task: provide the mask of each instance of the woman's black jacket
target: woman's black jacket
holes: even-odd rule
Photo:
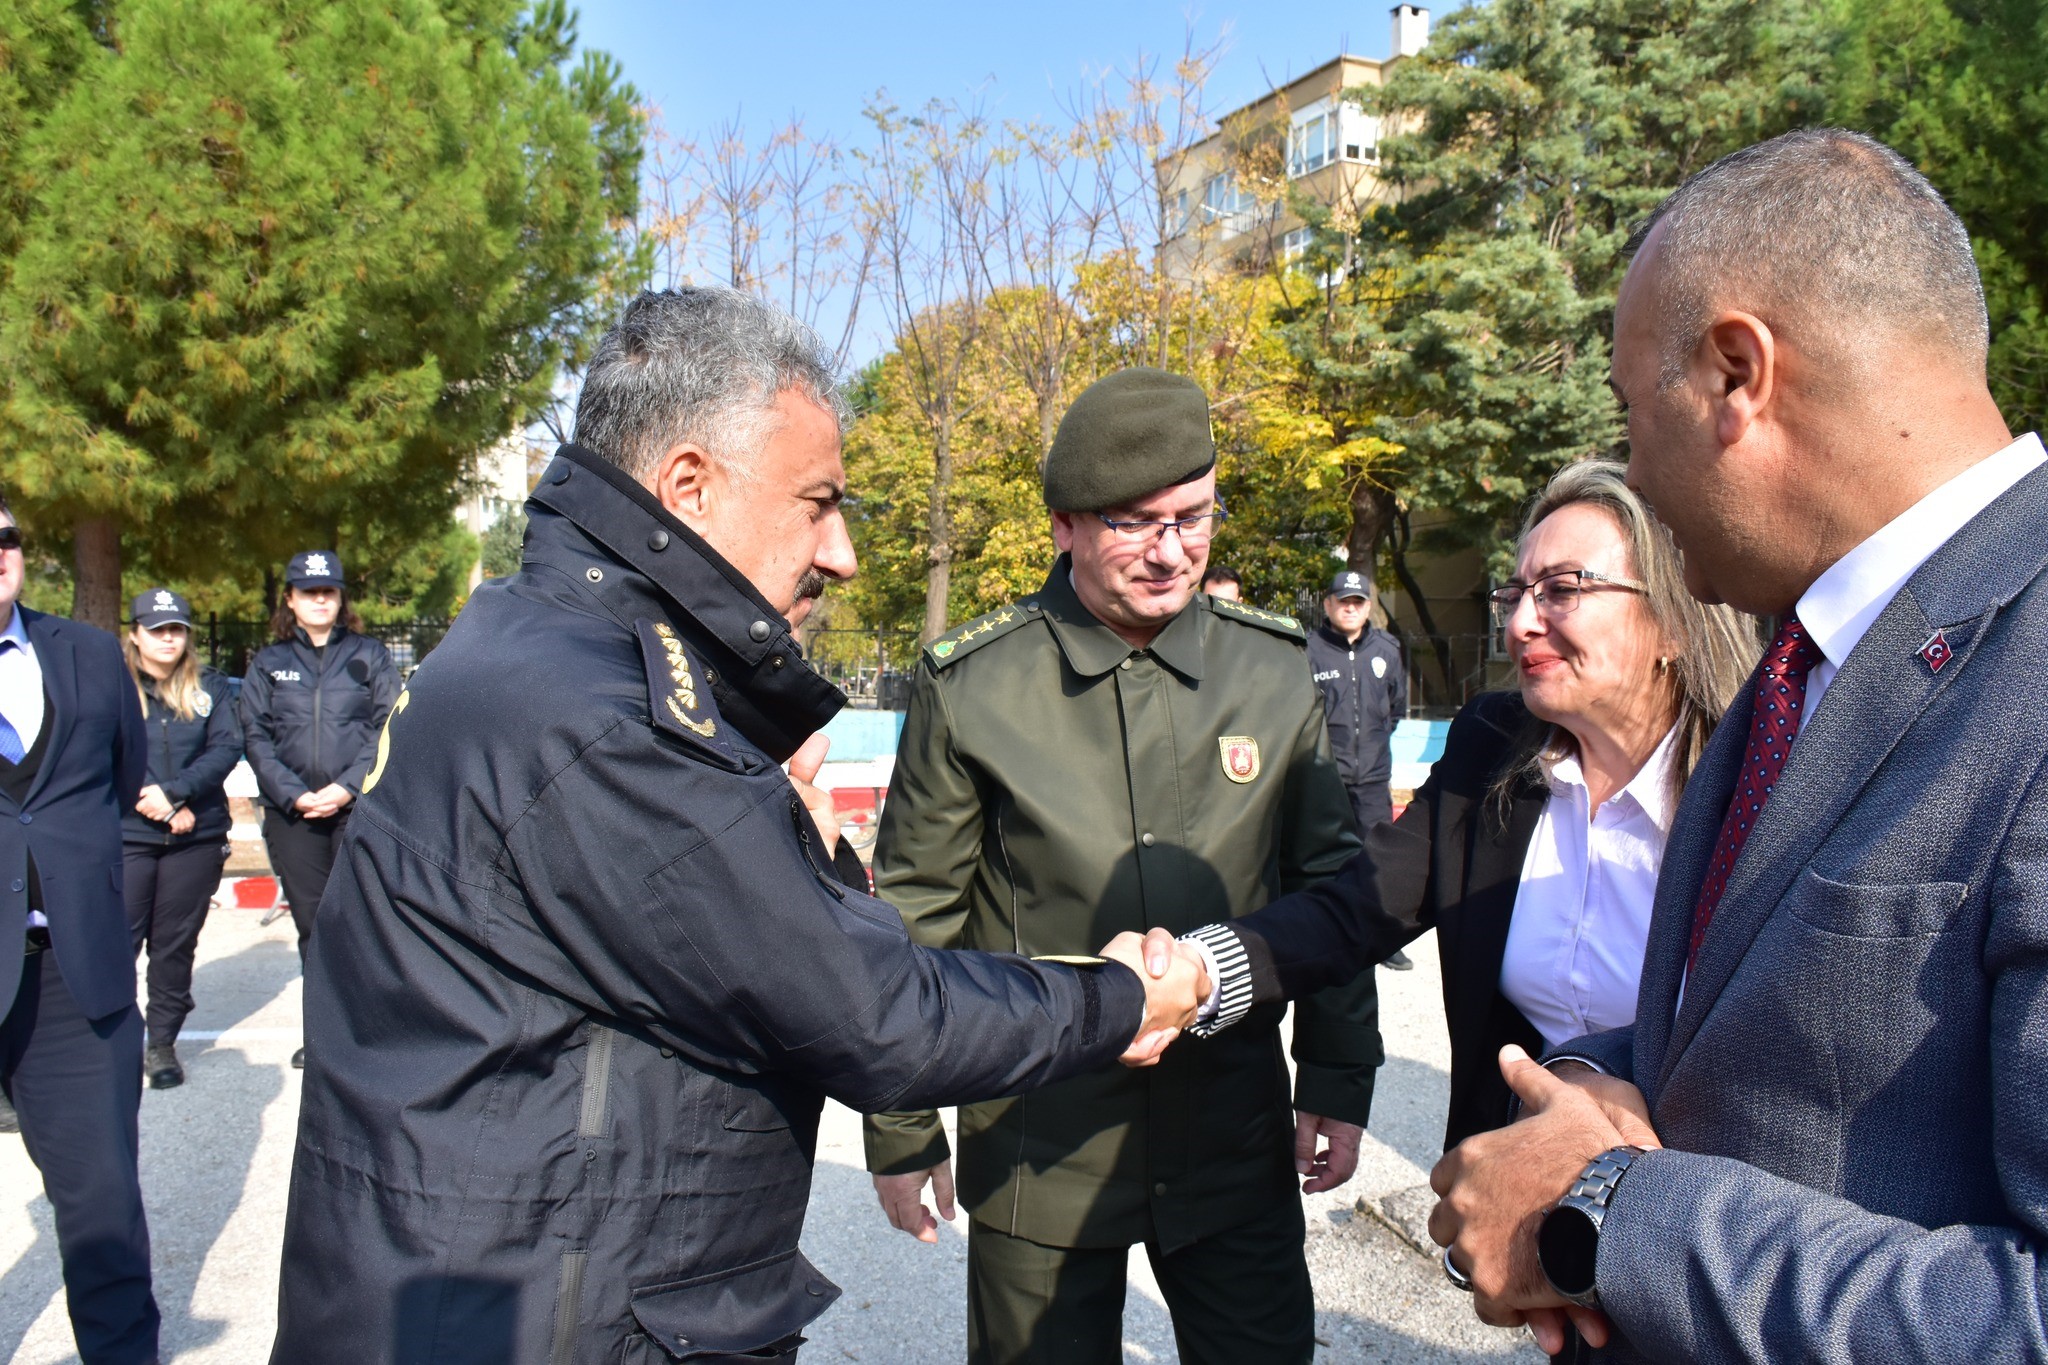
[[[357,797],[373,762],[378,736],[402,686],[388,649],[377,639],[336,627],[324,649],[316,649],[303,630],[295,630],[293,639],[272,643],[254,654],[243,686],[240,709],[246,751],[265,805],[288,813],[302,794],[337,782]]]
[[[170,802],[193,812],[195,827],[185,835],[172,835],[168,822],[150,821],[131,808],[123,814],[124,844],[173,847],[225,838],[231,824],[224,783],[242,755],[242,738],[230,678],[210,668],[201,668],[201,694],[192,719],[183,719],[156,695],[153,683],[144,685],[143,697],[148,759],[146,785],[159,785]]]

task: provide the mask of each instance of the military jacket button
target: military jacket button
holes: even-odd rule
[[[660,1055],[665,1059],[672,1059],[675,1055],[674,1049],[664,1047],[660,1049]]]
[[[23,879],[17,878],[10,883],[10,889],[15,893],[23,892],[25,888],[25,883]]]
[[[1153,1187],[1153,1195],[1162,1197],[1167,1194],[1168,1186],[1163,1182],[1158,1182]]]
[[[1152,847],[1155,843],[1155,836],[1149,831],[1142,834],[1140,842],[1146,847]]]
[[[669,532],[658,529],[649,536],[648,545],[651,550],[659,552],[665,550],[670,542]]]
[[[1134,662],[1129,658],[1125,658],[1118,667],[1124,670],[1128,670],[1132,668]]]
[[[603,580],[604,574],[602,568],[593,566],[586,570],[586,577],[588,581],[594,584],[599,583]]]
[[[33,823],[33,814],[25,812],[19,816],[19,823],[25,826]]]
[[[751,624],[748,631],[750,638],[756,642],[765,642],[772,633],[771,628],[766,621],[757,620]]]

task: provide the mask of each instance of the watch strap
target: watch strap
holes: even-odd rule
[[[1564,1195],[1545,1215],[1547,1219],[1560,1213],[1583,1218],[1590,1226],[1596,1243],[1616,1188],[1623,1177],[1645,1149],[1630,1145],[1622,1145],[1604,1151],[1590,1161]],[[1584,1307],[1596,1307],[1598,1303],[1597,1285],[1591,1285],[1582,1292],[1576,1292],[1558,1284],[1546,1266],[1545,1274],[1553,1289],[1571,1301]]]

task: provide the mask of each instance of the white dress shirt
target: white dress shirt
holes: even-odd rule
[[[25,753],[37,741],[45,719],[45,698],[41,670],[25,628],[24,618],[18,607],[10,609],[8,626],[0,632],[0,712],[15,729]],[[46,926],[48,920],[38,911],[30,911],[27,922],[30,928]]]
[[[1837,561],[1812,584],[1795,607],[1798,618],[1825,658],[1810,673],[1804,713],[1811,716],[1842,663],[1909,578],[1960,530],[2021,479],[2048,460],[2039,435],[2030,432],[1935,489]]]
[[[44,720],[44,689],[41,670],[28,636],[22,614],[18,609],[10,609],[7,628],[0,631],[0,716],[4,716],[19,735],[24,752],[33,746],[40,733]]]
[[[1543,763],[1550,789],[1525,857],[1501,969],[1500,990],[1543,1036],[1546,1046],[1633,1022],[1657,878],[1674,812],[1669,786],[1677,732],[1674,726],[1631,781],[1594,811],[1580,761],[1570,755]]]

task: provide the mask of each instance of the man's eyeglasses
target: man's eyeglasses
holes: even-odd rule
[[[1647,591],[1647,585],[1639,581],[1602,574],[1596,571],[1580,569],[1563,571],[1543,576],[1528,584],[1512,580],[1488,593],[1495,620],[1503,624],[1514,615],[1524,594],[1531,594],[1539,612],[1553,618],[1564,616],[1576,610],[1585,594],[1592,591],[1609,590],[1642,593]]]
[[[13,550],[19,550],[23,548],[23,538],[18,527],[14,526],[0,527],[0,551]]]
[[[1153,541],[1162,541],[1168,530],[1175,531],[1183,544],[1201,544],[1211,540],[1218,526],[1229,516],[1220,500],[1212,512],[1173,520],[1137,520],[1121,521],[1097,512],[1098,519],[1109,528],[1118,543],[1135,545]]]

